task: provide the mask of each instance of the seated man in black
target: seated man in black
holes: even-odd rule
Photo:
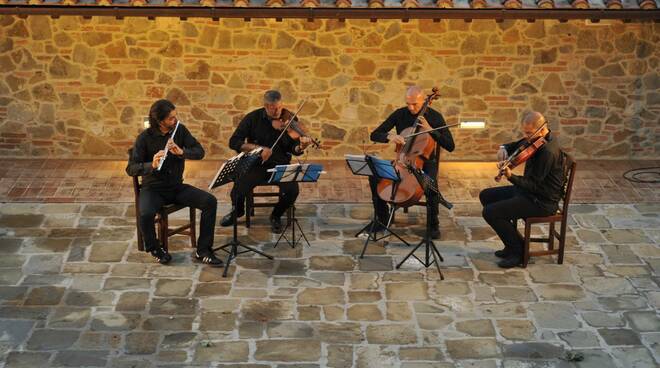
[[[561,197],[564,179],[562,157],[560,148],[557,139],[551,135],[543,115],[537,112],[532,112],[525,115],[521,124],[521,130],[525,138],[517,142],[508,143],[503,146],[498,154],[498,168],[502,167],[502,162],[523,143],[536,137],[544,137],[547,142],[530,158],[525,163],[524,176],[514,175],[509,167],[503,168],[503,174],[512,185],[501,187],[488,188],[482,191],[479,196],[483,209],[483,217],[489,225],[493,228],[504,244],[504,249],[496,251],[495,255],[503,259],[498,262],[498,267],[509,268],[520,265],[522,261],[524,241],[515,224],[518,219],[532,217],[553,215],[558,209],[558,203]]]
[[[248,152],[260,147],[263,149],[261,153],[262,163],[240,178],[238,183],[234,184],[231,193],[231,200],[236,212],[236,218],[242,217],[245,213],[244,205],[246,196],[257,185],[266,183],[272,174],[266,171],[278,165],[285,165],[290,163],[292,155],[300,155],[311,142],[310,137],[302,137],[298,140],[294,140],[285,133],[274,148],[270,148],[277,140],[287,122],[282,118],[283,106],[281,101],[282,97],[278,91],[270,90],[264,94],[264,106],[249,113],[242,119],[229,141],[229,147],[237,152]],[[279,183],[279,199],[270,216],[271,229],[273,233],[282,233],[281,217],[289,207],[293,205],[299,193],[298,183],[293,182]],[[232,212],[222,218],[221,226],[232,226]]]
[[[184,125],[180,123],[173,138],[172,135],[178,120],[175,107],[169,100],[158,100],[151,106],[149,114],[149,127],[138,136],[133,146],[126,171],[129,176],[143,176],[139,200],[139,225],[144,241],[145,249],[163,265],[171,261],[171,256],[158,242],[156,237],[154,217],[164,204],[174,203],[201,209],[200,232],[194,257],[200,262],[214,266],[222,266],[222,261],[215,256],[212,250],[216,217],[217,201],[212,194],[183,183],[183,173],[186,159],[199,160],[204,157],[204,151],[199,142],[195,139]],[[165,146],[169,149],[160,171],[158,167],[161,159],[165,154]]]
[[[399,134],[406,128],[412,127],[425,101],[425,96],[421,87],[413,86],[407,89],[405,100],[407,106],[397,109],[379,126],[371,134],[371,140],[375,142],[399,144],[405,144],[405,138]],[[434,154],[424,162],[423,171],[432,178],[437,179],[439,152],[441,147],[450,152],[455,148],[453,138],[449,129],[430,132],[431,137],[435,140],[437,145]],[[431,235],[433,239],[440,239],[438,213],[439,206],[437,194],[432,194],[427,200],[427,223],[431,229]],[[370,176],[369,180],[374,208],[378,221],[383,224],[387,224],[389,216],[388,204],[380,198],[377,192],[377,181]],[[424,116],[419,118],[423,128],[428,129],[446,126],[443,116],[437,111],[429,107]],[[396,133],[390,131],[394,128],[396,129]]]

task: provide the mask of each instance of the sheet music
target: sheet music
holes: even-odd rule
[[[273,173],[272,174],[269,180],[270,183],[283,182],[317,182],[323,169],[322,165],[318,164],[292,164],[290,165],[278,165],[274,168],[266,171]]]
[[[345,158],[352,172],[356,175],[373,176],[373,172],[368,165],[366,160],[366,156],[362,155],[355,155],[345,154]]]
[[[306,170],[303,170],[303,176],[302,181],[305,182],[314,182],[319,180],[320,174],[324,173],[322,165],[318,164],[308,164]]]
[[[260,147],[258,148],[246,153],[242,152],[226,161],[220,168],[216,174],[213,181],[209,184],[209,190],[236,180],[253,168],[257,163],[261,161],[261,153],[264,149]]]
[[[246,153],[242,152],[237,155],[224,162],[219,169],[210,183],[208,189],[210,190],[214,188],[223,184],[217,183],[219,178],[222,179],[225,179],[220,176],[225,176],[229,171],[233,172],[238,162]],[[221,181],[224,182],[224,180]]]
[[[368,156],[369,160],[371,160],[373,166],[377,173],[379,177],[390,180],[399,181],[400,178],[395,168],[390,160],[381,159],[374,156]]]

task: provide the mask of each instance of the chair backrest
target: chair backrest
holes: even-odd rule
[[[566,153],[562,152],[563,167],[564,173],[564,177],[562,201],[563,201],[562,208],[562,215],[566,217],[571,196],[575,173],[577,163],[572,157]]]
[[[132,176],[135,199],[136,203],[138,203],[139,199],[139,193],[141,188],[141,184],[138,176]],[[129,148],[128,150],[129,160],[132,155],[132,152],[133,148]]]

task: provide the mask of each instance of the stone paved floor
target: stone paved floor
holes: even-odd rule
[[[357,257],[362,242],[352,236],[370,214],[365,205],[301,205],[298,212],[303,226],[313,240],[311,247],[274,247],[262,215],[248,233],[241,227],[242,241],[257,245],[277,258],[273,261],[242,256],[225,280],[218,270],[192,263],[185,237],[173,238],[173,264],[162,267],[137,251],[131,204],[48,204],[6,203],[0,207],[0,367],[92,366],[97,367],[207,366],[264,367],[610,367],[657,367],[660,360],[660,216],[660,204],[572,205],[566,264],[557,266],[550,257],[539,258],[526,269],[502,271],[494,267],[492,252],[500,246],[479,216],[479,205],[459,202],[453,211],[442,215],[443,240],[437,243],[446,260],[442,265],[446,280],[440,282],[436,271],[411,262],[397,270],[392,267],[408,249],[397,243],[372,245],[364,260]],[[410,240],[420,231],[421,214],[414,211],[397,217],[397,227]],[[583,352],[585,359],[578,364],[561,360],[567,352]],[[216,243],[223,243],[229,231],[218,228]]]

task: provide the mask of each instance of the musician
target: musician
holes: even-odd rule
[[[399,134],[406,128],[412,127],[425,101],[425,96],[422,89],[416,85],[407,89],[405,98],[406,106],[396,110],[371,133],[371,140],[375,142],[397,144],[401,145],[405,144],[405,138]],[[438,146],[432,156],[424,162],[423,171],[433,179],[437,178],[440,147],[450,152],[454,150],[455,146],[451,133],[448,129],[430,132],[431,137],[435,140]],[[389,216],[388,204],[380,198],[377,192],[378,181],[370,176],[369,180],[372,196],[372,200],[377,219],[382,224],[387,224]],[[427,198],[427,223],[431,230],[432,239],[440,239],[438,215],[438,195],[434,193]],[[437,111],[429,107],[424,115],[419,118],[423,130],[446,126],[443,116]],[[389,132],[394,128],[396,132]]]
[[[151,107],[149,113],[149,127],[139,134],[133,146],[126,171],[129,176],[143,176],[139,199],[139,226],[144,240],[145,250],[162,264],[168,264],[172,259],[168,251],[159,244],[156,237],[154,221],[155,215],[165,204],[174,203],[195,208],[201,210],[200,232],[194,257],[202,263],[217,267],[222,266],[222,261],[215,256],[212,250],[216,217],[217,200],[212,194],[183,183],[183,173],[186,160],[201,160],[205,153],[201,145],[184,125],[180,123],[173,138],[174,130],[177,124],[177,112],[175,107],[170,101],[162,99],[155,102]],[[166,155],[161,170],[157,170],[161,159]]]
[[[509,268],[517,266],[522,263],[524,241],[515,224],[521,218],[553,215],[558,209],[558,203],[561,197],[564,177],[560,147],[556,138],[552,135],[542,114],[535,112],[530,112],[523,116],[520,128],[525,138],[516,142],[505,144],[498,154],[498,168],[503,169],[503,174],[512,185],[501,187],[488,188],[482,191],[479,196],[483,209],[483,217],[486,221],[496,232],[504,244],[504,248],[495,252],[496,256],[502,258],[497,265],[502,268]],[[514,175],[509,167],[501,168],[503,161],[523,143],[534,140],[539,137],[544,137],[547,142],[530,158],[525,163],[524,176]]]
[[[266,183],[272,174],[266,171],[278,165],[289,164],[293,155],[301,155],[311,142],[310,137],[301,137],[297,140],[292,139],[286,132],[281,133],[287,122],[282,116],[284,112],[289,113],[283,106],[281,93],[272,89],[264,93],[263,102],[263,107],[248,113],[239,124],[229,141],[229,147],[237,152],[248,152],[260,147],[263,149],[261,153],[262,163],[240,178],[239,182],[234,184],[231,193],[232,203],[236,212],[236,218],[242,217],[245,213],[244,203],[246,195],[257,185]],[[279,199],[270,216],[271,231],[278,234],[282,232],[281,217],[289,207],[293,205],[299,193],[298,183],[292,182],[277,183],[279,190]],[[221,226],[232,226],[232,212],[224,216],[221,222]],[[275,147],[271,148],[281,134],[282,136]]]

